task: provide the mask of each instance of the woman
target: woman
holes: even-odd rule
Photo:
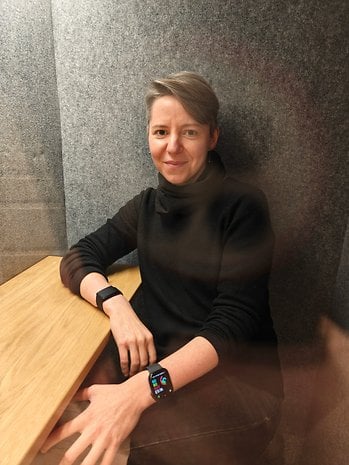
[[[277,423],[282,388],[279,374],[276,340],[268,305],[268,278],[270,269],[273,241],[266,202],[262,193],[227,176],[218,155],[214,151],[219,135],[217,123],[218,99],[209,84],[196,73],[182,72],[152,82],[146,98],[148,117],[148,138],[150,153],[159,175],[159,187],[146,189],[126,204],[105,225],[73,246],[61,263],[62,283],[108,315],[116,347],[117,362],[115,366],[124,376],[113,376],[114,384],[95,384],[81,391],[80,399],[90,401],[89,407],[80,415],[51,434],[44,449],[77,432],[82,433],[67,453],[66,463],[73,463],[84,450],[93,445],[83,464],[94,465],[100,457],[103,465],[111,464],[121,442],[131,433],[131,452],[128,464],[212,464],[256,463],[273,435]],[[117,289],[108,285],[106,270],[113,262],[137,248],[142,279],[141,294],[131,305]]]

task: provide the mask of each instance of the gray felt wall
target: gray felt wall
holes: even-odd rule
[[[61,254],[66,248],[66,234],[61,151],[61,138],[59,108],[56,79],[50,4],[47,0],[26,1],[22,0],[0,0],[0,282],[6,280],[49,254]]]
[[[143,97],[147,82],[152,78],[183,69],[201,72],[212,83],[220,99],[222,135],[219,150],[229,171],[262,187],[268,197],[276,236],[275,258],[271,286],[271,299],[276,328],[280,339],[288,402],[285,412],[294,420],[286,421],[286,430],[301,441],[306,409],[301,406],[297,420],[292,417],[296,407],[292,401],[311,397],[313,363],[318,354],[316,345],[319,316],[331,309],[336,276],[348,214],[347,74],[345,66],[348,44],[346,29],[347,2],[343,0],[259,1],[253,0],[182,0],[174,1],[98,0],[2,1],[0,23],[2,44],[0,55],[2,92],[0,121],[1,139],[1,187],[2,235],[0,272],[21,260],[24,267],[28,256],[61,250],[66,247],[63,211],[63,164],[67,244],[71,244],[96,227],[141,189],[157,182],[146,145],[146,125]],[[289,464],[296,454],[294,447],[288,450]],[[311,367],[299,376],[298,367]]]

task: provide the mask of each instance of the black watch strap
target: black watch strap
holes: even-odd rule
[[[98,308],[102,311],[103,311],[103,303],[110,298],[121,294],[122,296],[122,292],[117,288],[113,286],[109,286],[105,288],[96,293],[96,303]]]
[[[162,368],[160,364],[156,363],[153,364],[146,367],[149,373],[152,374],[156,373],[157,371],[162,370]]]

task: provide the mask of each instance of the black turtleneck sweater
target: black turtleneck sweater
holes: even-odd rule
[[[99,229],[78,242],[61,261],[62,282],[78,295],[82,277],[91,272],[97,272],[107,275],[107,266],[137,248],[142,281],[143,304],[134,309],[153,335],[159,358],[171,353],[197,335],[205,337],[213,344],[221,361],[238,357],[241,362],[241,347],[263,347],[267,345],[274,348],[271,359],[277,366],[276,339],[269,310],[268,295],[268,279],[271,262],[273,239],[265,197],[260,191],[226,176],[218,156],[214,154],[204,173],[196,183],[182,186],[171,185],[160,173],[158,189],[148,188],[132,199]]]

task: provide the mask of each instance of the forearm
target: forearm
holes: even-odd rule
[[[108,267],[118,259],[126,255],[136,248],[135,235],[135,230],[131,228],[131,232],[128,228],[123,228],[123,223],[119,217],[119,212],[96,231],[83,238],[68,251],[61,261],[60,266],[60,273],[62,281],[73,293],[79,294],[81,282],[88,274],[94,273],[106,276],[106,271]]]
[[[212,344],[205,337],[197,336],[184,346],[169,356],[160,361],[160,364],[169,371],[174,389],[177,390],[204,375],[217,366],[218,362],[218,355]]]
[[[74,247],[61,259],[59,270],[62,283],[67,287],[75,294],[80,295],[80,288],[82,280],[88,275],[93,273],[98,274],[104,277],[106,276],[105,271],[106,267],[101,264],[98,264],[97,260],[88,257],[85,251],[80,249],[79,247]]]
[[[84,277],[80,284],[80,295],[87,301],[96,307],[96,293],[101,290],[109,286],[110,285],[107,280],[102,274],[93,272],[94,273],[90,273]],[[115,298],[109,299],[114,302],[118,296]]]

